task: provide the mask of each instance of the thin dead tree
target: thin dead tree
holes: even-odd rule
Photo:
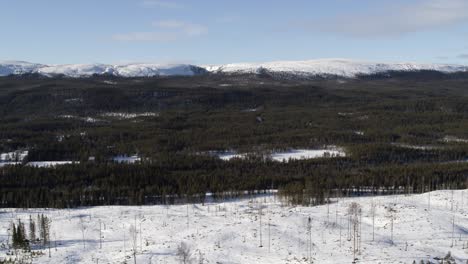
[[[86,243],[85,238],[86,232],[88,227],[86,221],[84,220],[84,216],[81,216],[79,219],[79,227],[81,231],[82,235],[82,237],[83,247],[86,248]]]
[[[356,259],[357,248],[359,243],[360,236],[359,231],[359,227],[360,219],[362,212],[361,206],[358,203],[354,202],[349,205],[348,210],[348,214],[350,217],[352,229],[353,250],[353,261],[357,260]]]
[[[432,209],[431,208],[431,190],[429,190],[428,195],[428,210]]]
[[[99,237],[100,245],[100,249],[102,249],[102,223],[100,218],[99,221]]]
[[[268,215],[268,251],[270,254],[271,250],[271,217],[270,213],[272,212],[269,212]]]
[[[132,253],[134,260],[134,264],[138,263],[136,261],[137,245],[137,241],[138,233],[137,229],[135,225],[131,225],[129,229],[130,237],[131,235],[132,249]]]
[[[123,234],[124,250],[124,255],[126,255],[126,231],[125,224],[123,224]]]
[[[342,217],[338,218],[340,219],[339,228],[340,228],[339,235],[339,245],[341,248],[342,244],[342,225],[343,221]]]
[[[372,241],[376,240],[375,239],[375,221],[376,209],[376,205],[374,201],[375,200],[372,200],[371,205],[370,214],[371,212],[372,222]]]
[[[451,247],[455,246],[454,245],[455,237],[454,238],[455,223],[455,215],[452,215],[452,238]]]
[[[260,243],[259,247],[263,247],[262,236],[262,204],[260,204],[259,207],[258,211],[259,217],[259,235]]]
[[[452,188],[451,193],[451,211],[455,210],[454,209],[454,191]]]
[[[312,263],[312,221],[311,217],[308,217],[307,226],[307,232],[306,232],[308,235],[308,251],[307,255],[308,257],[309,263]]]
[[[189,245],[187,243],[183,242],[178,246],[176,254],[179,258],[182,264],[188,264],[190,261],[191,249]]]
[[[187,203],[186,207],[186,211],[187,223],[187,229],[189,229],[189,204]]]
[[[396,215],[396,210],[393,206],[389,206],[387,210],[387,217],[390,221],[391,241],[392,245],[394,244],[394,238],[393,240],[394,234],[394,222]]]
[[[142,223],[146,221],[147,220],[143,217],[145,216],[140,215],[139,229],[140,237],[140,252],[143,252],[143,248],[142,235]]]

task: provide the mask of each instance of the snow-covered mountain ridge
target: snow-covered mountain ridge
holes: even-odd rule
[[[130,64],[120,65],[98,64],[77,64],[55,65],[48,65],[31,63],[19,61],[11,61],[1,62],[0,60],[0,76],[31,74],[38,74],[49,77],[61,75],[74,78],[83,77],[88,77],[94,75],[110,75],[122,77],[143,77],[166,76],[193,76],[205,72],[205,70],[195,65],[179,64]]]
[[[50,77],[61,75],[74,78],[81,77],[88,77],[94,75],[110,75],[122,77],[144,77],[167,76],[191,76],[209,73],[214,74],[247,74],[274,73],[302,76],[337,76],[351,78],[361,75],[368,75],[396,71],[401,72],[428,71],[435,71],[445,73],[468,72],[468,66],[452,64],[429,64],[407,63],[384,63],[364,62],[342,59],[321,59],[317,60],[297,61],[282,61],[262,63],[240,63],[219,65],[199,66],[187,64],[124,64],[120,65],[100,64],[83,64],[49,65],[39,64],[20,61],[0,61],[0,76],[31,74],[39,74]]]
[[[384,63],[364,62],[342,59],[320,59],[318,60],[296,61],[284,61],[261,63],[241,63],[220,65],[208,66],[206,68],[209,72],[224,73],[261,73],[265,72],[274,73],[285,73],[304,76],[327,76],[355,77],[359,75],[368,75],[394,71],[401,71],[406,72],[430,70],[446,73],[464,72],[468,72],[468,66],[451,64],[429,64],[407,63]]]

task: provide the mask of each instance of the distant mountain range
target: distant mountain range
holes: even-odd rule
[[[95,75],[106,75],[122,77],[153,77],[176,76],[192,76],[208,74],[266,74],[277,76],[320,77],[328,77],[333,76],[337,77],[352,78],[365,75],[372,75],[390,72],[409,72],[432,71],[446,73],[468,72],[468,66],[451,64],[429,64],[407,63],[384,63],[364,62],[342,59],[321,59],[317,60],[297,61],[282,61],[262,63],[241,63],[218,65],[209,65],[201,66],[186,64],[123,64],[119,65],[101,64],[83,64],[49,65],[25,62],[21,61],[0,61],[0,76],[32,74],[37,74],[49,77],[62,76],[73,78],[88,77]]]

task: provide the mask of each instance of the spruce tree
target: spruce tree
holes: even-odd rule
[[[31,243],[34,243],[36,240],[36,226],[34,221],[33,220],[31,214],[29,217],[29,239]]]

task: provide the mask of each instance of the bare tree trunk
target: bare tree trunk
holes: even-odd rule
[[[429,190],[428,195],[428,210],[432,209],[431,208],[431,190]]]
[[[268,251],[270,254],[271,250],[271,222],[270,224],[271,218],[269,214],[268,216]]]
[[[392,244],[394,244],[393,235],[394,220],[392,216],[391,219],[391,240]]]
[[[99,222],[99,233],[100,245],[100,249],[102,249],[102,224],[100,219]]]
[[[453,214],[452,219],[452,240],[451,247],[455,246],[454,245],[454,233],[455,221],[455,217]]]
[[[259,230],[260,246],[258,247],[263,247],[262,240],[262,206],[260,203],[259,212],[259,225],[260,223]]]

